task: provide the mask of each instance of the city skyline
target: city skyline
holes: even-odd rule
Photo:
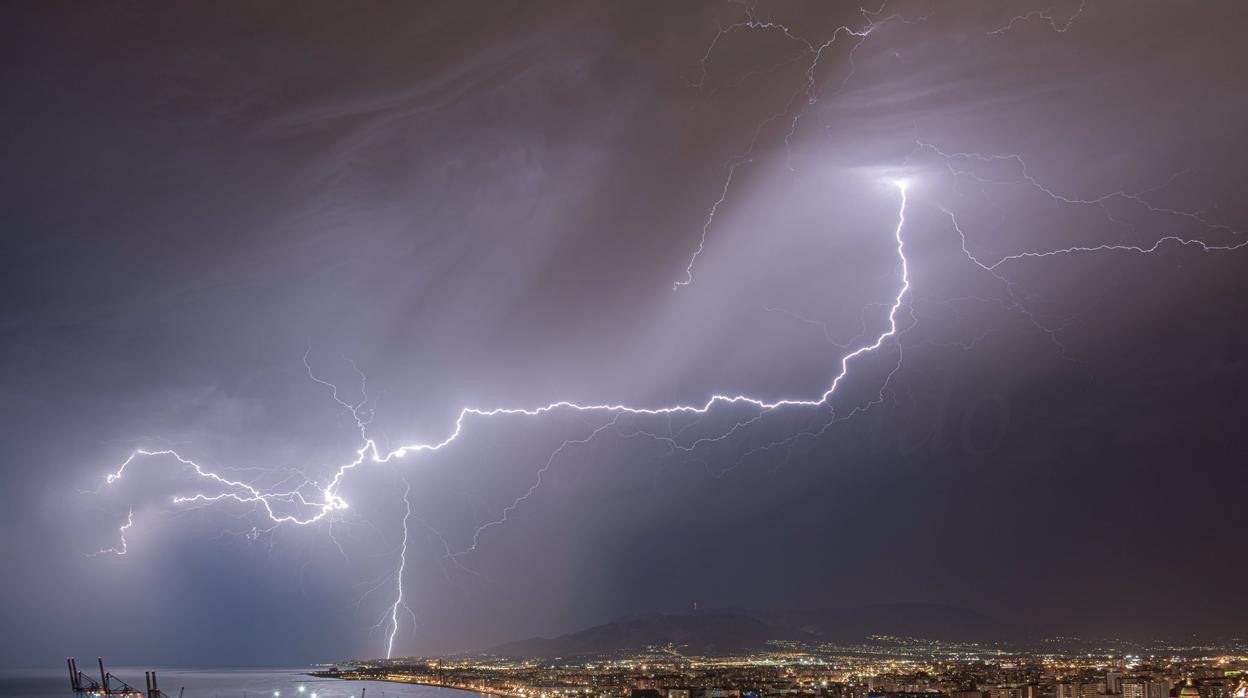
[[[813,696],[821,698],[1227,698],[1243,698],[1248,691],[1248,662],[1243,641],[1221,645],[1145,644],[1128,648],[1056,637],[1029,651],[994,643],[946,642],[878,634],[855,643],[813,638],[803,641],[775,640],[747,651],[708,652],[686,643],[666,642],[585,654],[537,655],[498,652],[454,657],[357,660],[310,673],[318,678],[345,681],[348,688],[361,681],[430,686],[511,698],[558,698],[562,696],[600,696],[624,698],[757,698],[763,696]]]

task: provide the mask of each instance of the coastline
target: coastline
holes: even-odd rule
[[[417,680],[400,675],[390,674],[379,676],[371,676],[349,675],[345,672],[338,675],[321,672],[310,672],[306,675],[317,678],[328,678],[345,681],[373,681],[423,686],[453,690],[494,698],[527,698],[520,694],[480,688],[468,685],[432,682],[427,680]]]

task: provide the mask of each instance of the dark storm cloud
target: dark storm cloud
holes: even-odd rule
[[[528,634],[561,632],[630,612],[721,606],[839,605],[912,599],[965,605],[1048,631],[1114,634],[1224,633],[1244,620],[1233,607],[1248,574],[1236,547],[1245,364],[1243,255],[1207,256],[1186,248],[1151,257],[1103,255],[1012,264],[1006,270],[1066,349],[1007,307],[1002,283],[968,263],[938,201],[955,209],[976,255],[1199,234],[1224,242],[1230,233],[1125,205],[1063,206],[1020,182],[1014,162],[988,164],[958,179],[916,137],[948,151],[1017,152],[1054,191],[1087,198],[1170,183],[1153,202],[1235,226],[1245,221],[1242,133],[1248,56],[1236,41],[1247,20],[1240,5],[1094,4],[1063,33],[1032,20],[994,37],[988,32],[1033,7],[906,5],[852,54],[840,39],[813,73],[822,90],[785,148],[792,113],[768,123],[715,218],[692,286],[673,293],[733,159],[808,80],[796,45],[766,31],[726,34],[700,65],[717,28],[745,18],[735,4],[303,5],[21,7],[6,21],[3,330],[3,525],[5,661],[28,665],[70,652],[108,652],[133,661],[288,661],[378,653],[381,639],[369,630],[391,598],[389,587],[365,593],[392,569],[402,513],[400,472],[410,480],[418,514],[407,584],[421,624],[400,634],[402,652],[474,648]],[[604,423],[600,415],[470,422],[471,437],[447,452],[359,470],[344,488],[353,516],[333,528],[283,528],[252,541],[255,512],[243,506],[173,507],[169,497],[203,486],[163,461],[149,461],[97,496],[80,495],[136,447],[168,447],[274,488],[287,477],[325,477],[358,446],[350,423],[298,360],[310,344],[312,365],[345,388],[357,382],[344,355],[365,369],[379,411],[371,432],[385,447],[444,436],[461,405],[536,405],[558,398],[661,404],[741,391],[768,398],[817,395],[844,352],[829,343],[880,332],[897,282],[896,193],[880,179],[905,171],[915,180],[906,231],[917,323],[905,336],[905,361],[878,408],[787,448],[769,443],[825,424],[822,411],[783,410],[724,442],[684,456],[635,433],[669,426],[628,416],[589,444],[571,444],[543,475],[543,486],[455,566],[444,557],[527,489],[554,449]],[[860,17],[852,6],[777,3],[758,10],[814,39]],[[837,406],[866,405],[898,358],[893,348],[857,362]],[[685,432],[712,435],[751,412],[726,408]],[[115,529],[134,508],[126,558],[83,555],[118,543]]]

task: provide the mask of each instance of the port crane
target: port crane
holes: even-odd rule
[[[79,670],[74,657],[68,657],[67,662],[71,689],[77,698],[168,698],[168,695],[158,689],[155,671],[145,672],[146,690],[140,691],[105,670],[102,658],[98,659],[99,681]]]

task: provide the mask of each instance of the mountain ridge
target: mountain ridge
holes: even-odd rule
[[[534,637],[506,643],[487,649],[485,653],[499,656],[540,658],[613,654],[658,646],[678,645],[694,655],[713,656],[760,651],[775,641],[830,642],[854,642],[878,635],[917,637],[935,640],[977,642],[1014,642],[1029,638],[1030,634],[1019,628],[977,612],[939,604],[899,603],[846,608],[785,609],[764,611],[752,611],[732,609],[699,611],[683,614],[649,614],[627,617],[553,637]]]

